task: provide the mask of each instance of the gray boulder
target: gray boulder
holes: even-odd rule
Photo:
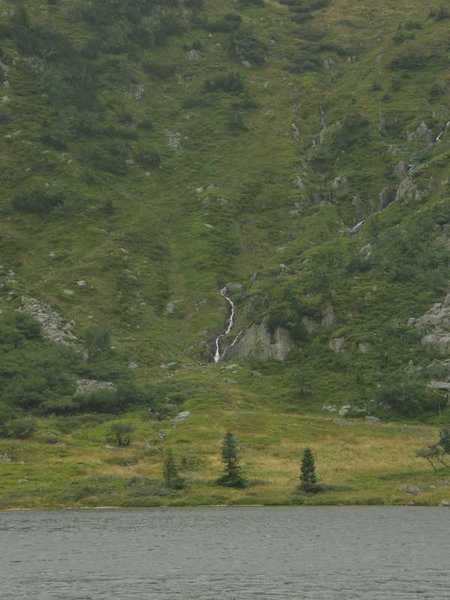
[[[263,361],[268,360],[285,361],[294,345],[288,330],[278,326],[273,333],[269,331],[267,326],[264,322],[259,324],[254,324],[247,329],[239,340],[233,347],[229,349],[226,356],[235,359],[252,358]]]

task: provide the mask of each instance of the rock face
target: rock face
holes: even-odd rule
[[[417,319],[411,319],[409,322],[410,325],[414,325],[417,329],[423,332],[422,343],[434,346],[444,354],[450,352],[450,293],[448,293],[443,302],[437,303],[432,306],[430,310],[421,317]]]
[[[345,338],[332,338],[329,343],[329,347],[332,351],[336,353],[340,353],[343,352],[345,346],[345,342],[346,342]]]
[[[281,327],[276,328],[272,334],[265,323],[251,325],[245,332],[235,346],[229,349],[227,353],[227,358],[251,358],[259,360],[268,360],[285,361],[289,353],[293,347],[293,343],[288,330]]]
[[[115,391],[116,387],[115,387],[114,383],[106,381],[101,381],[89,379],[79,379],[77,382],[77,387],[75,395],[78,396],[78,395],[91,394],[100,391],[108,390],[111,391]]]
[[[401,202],[418,201],[423,197],[412,178],[408,176],[402,180],[397,190],[395,198],[395,202]]]
[[[28,314],[40,323],[43,336],[55,343],[66,345],[71,345],[76,343],[77,339],[72,331],[74,324],[73,322],[67,322],[62,318],[60,314],[47,304],[42,303],[35,299],[30,297],[23,297],[21,311]]]

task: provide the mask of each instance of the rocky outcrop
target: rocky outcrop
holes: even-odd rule
[[[412,178],[408,176],[403,179],[400,184],[397,190],[395,198],[395,202],[401,202],[418,201],[423,197],[417,186]]]
[[[87,395],[95,393],[95,392],[108,390],[109,391],[116,391],[116,386],[111,382],[105,381],[101,381],[89,379],[78,379],[77,383],[76,396],[83,395]]]
[[[444,354],[450,352],[450,294],[449,292],[443,301],[433,305],[428,312],[418,319],[410,319],[409,324],[415,326],[419,331],[423,332],[422,343],[426,345],[431,345]]]
[[[251,358],[259,360],[268,360],[285,361],[294,345],[288,330],[279,326],[271,333],[265,323],[251,325],[244,333],[236,344],[228,350],[226,356],[227,358],[240,359]]]
[[[23,297],[20,311],[30,315],[41,325],[43,336],[55,343],[66,345],[73,345],[78,341],[73,332],[74,322],[66,322],[58,312],[48,305],[30,297]]]

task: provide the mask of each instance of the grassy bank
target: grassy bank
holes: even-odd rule
[[[426,462],[415,456],[415,449],[435,442],[439,427],[409,423],[376,423],[311,412],[295,413],[262,403],[257,408],[250,398],[231,391],[225,400],[206,406],[199,398],[188,402],[186,408],[192,413],[186,421],[174,425],[171,420],[155,421],[143,410],[127,413],[119,420],[136,426],[131,445],[126,448],[118,448],[108,441],[111,425],[118,420],[106,415],[40,419],[38,432],[29,440],[0,440],[0,509],[114,506],[129,507],[198,505],[256,504],[279,505],[295,503],[316,504],[406,504],[435,505],[450,499],[450,469],[434,473]],[[223,433],[231,429],[240,439],[242,464],[251,485],[245,490],[231,490],[217,486],[214,482],[221,472],[220,451]],[[318,471],[322,482],[332,486],[330,491],[306,497],[296,495],[301,451],[309,445],[316,454]],[[173,450],[188,487],[174,493],[164,488],[162,477],[163,455],[169,448]],[[416,496],[409,486],[420,488]]]

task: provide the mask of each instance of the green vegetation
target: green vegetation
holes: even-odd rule
[[[238,444],[236,438],[232,433],[228,432],[224,437],[222,451],[222,461],[225,468],[224,473],[217,481],[218,484],[222,486],[241,489],[246,487],[247,483],[242,474],[239,462],[239,457]]]
[[[303,492],[309,493],[317,491],[317,478],[315,464],[315,459],[311,449],[305,447],[301,464],[300,487]]]
[[[305,503],[408,503],[412,499],[399,488],[416,483],[425,491],[413,501],[434,504],[446,498],[443,464],[436,475],[414,450],[431,444],[450,421],[446,383],[450,382],[446,321],[420,323],[420,318],[440,302],[443,313],[449,284],[450,81],[448,74],[448,8],[440,2],[370,0],[222,0],[41,0],[6,1],[0,17],[0,154],[2,158],[0,244],[0,506],[127,505],[290,502],[298,481],[297,448],[310,444],[320,457],[320,472],[330,489],[305,497]],[[246,489],[214,485],[220,468],[217,456],[225,430],[236,432],[245,456]],[[214,338],[223,331],[228,308],[218,291],[229,283],[236,306],[236,324],[224,347],[241,335],[223,363],[213,364]],[[163,482],[160,469],[171,448],[187,484],[182,490]],[[285,334],[291,349],[282,362],[265,359]],[[268,335],[252,355],[246,333],[252,326]],[[112,433],[124,424],[135,428],[124,445]],[[185,423],[173,420],[181,410],[193,412]]]

